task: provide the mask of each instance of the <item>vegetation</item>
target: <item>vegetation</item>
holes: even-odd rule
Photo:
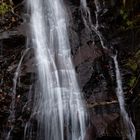
[[[136,23],[132,20],[130,20],[129,15],[128,9],[127,11],[124,7],[120,9],[120,14],[122,18],[123,22],[123,26],[122,27],[126,29],[127,28],[133,28],[135,24]]]
[[[137,70],[138,66],[135,59],[129,59],[126,65],[128,68],[129,68],[134,72]]]
[[[132,76],[128,83],[129,86],[132,87],[133,87],[137,79],[135,76]]]
[[[130,79],[128,83],[128,84],[130,87],[134,87],[135,83],[136,85],[137,79],[140,77],[136,75],[140,75],[138,73],[139,71],[138,70],[140,66],[140,50],[138,50],[134,55],[132,58],[130,58],[126,64],[126,68],[127,66],[133,73],[133,74]]]
[[[7,2],[2,2],[0,5],[0,15],[3,15],[11,10],[11,5],[6,3]]]

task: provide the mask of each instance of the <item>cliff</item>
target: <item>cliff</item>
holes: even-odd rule
[[[107,50],[103,49],[100,43],[99,37],[93,32],[85,27],[81,14],[80,1],[75,2],[75,0],[65,0],[68,12],[69,18],[68,26],[72,57],[80,87],[82,96],[83,96],[86,106],[89,112],[90,126],[87,132],[87,140],[93,140],[93,136],[99,139],[105,139],[110,140],[121,139],[123,134],[122,119],[119,112],[120,111],[116,95],[116,81],[114,65],[111,56],[112,50],[116,49],[118,53],[118,59],[123,81],[123,89],[125,94],[126,108],[132,119],[136,128],[137,134],[137,140],[140,140],[140,109],[139,111],[140,103],[140,42],[139,38],[140,34],[140,2],[137,0],[124,1],[118,0],[100,0],[102,10],[100,11],[99,16],[100,31],[101,31],[106,40]],[[1,78],[0,87],[0,139],[4,140],[7,135],[7,132],[13,127],[12,132],[13,140],[23,140],[24,130],[31,116],[32,100],[34,93],[35,83],[37,82],[36,75],[36,65],[34,53],[34,49],[30,45],[30,41],[27,36],[30,36],[30,27],[29,23],[30,17],[30,12],[25,1],[9,0],[1,0],[0,3],[0,80]],[[16,121],[13,124],[12,120],[8,121],[11,111],[10,105],[14,96],[13,89],[15,73],[19,64],[19,62],[23,54],[27,49],[28,46],[29,48],[21,64],[17,82],[15,104]],[[88,0],[88,6],[90,9],[93,24],[95,22],[95,6],[93,0]],[[36,129],[36,120],[32,119],[34,127],[34,140]]]

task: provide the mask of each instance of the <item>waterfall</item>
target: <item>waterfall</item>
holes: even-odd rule
[[[38,123],[37,134],[37,140],[65,140],[63,139],[72,140],[83,140],[85,133],[85,123],[86,115],[78,84],[76,78],[74,67],[72,63],[71,57],[71,53],[68,35],[67,26],[67,21],[68,19],[66,9],[63,0],[29,0],[28,4],[31,8],[31,18],[32,44],[35,48],[36,52],[36,59],[38,71],[38,77],[37,90],[35,94],[34,102],[33,115],[34,113]]]
[[[129,117],[127,111],[125,109],[125,103],[123,94],[124,94],[123,92],[121,76],[118,64],[117,57],[118,56],[113,56],[113,60],[115,65],[116,74],[116,78],[117,88],[116,92],[119,103],[120,109],[120,113],[123,119],[124,126],[126,130],[126,134],[128,139],[131,140],[135,140],[135,137],[136,133],[135,128],[133,123]],[[104,49],[108,49],[106,45],[106,41],[104,37],[98,29],[100,27],[98,17],[99,19],[99,13],[101,9],[101,6],[99,0],[94,0],[95,5],[96,9],[95,13],[96,17],[96,21],[95,25],[92,23],[90,11],[88,7],[87,6],[86,0],[81,0],[82,14],[83,19],[84,22],[86,27],[89,29],[90,29],[95,32],[98,37],[99,37],[100,41],[101,44]],[[82,13],[86,13],[87,14],[84,14]]]
[[[120,107],[120,111],[125,127],[124,125],[126,133],[128,138],[130,139],[128,140],[135,140],[135,134],[136,136],[135,128],[131,120],[131,118],[129,118],[128,114],[125,109],[124,94],[123,96],[124,92],[123,94],[122,83],[121,76],[118,64],[117,57],[118,56],[114,56],[113,58],[115,66],[116,74],[116,81],[117,85],[116,92],[118,99]]]

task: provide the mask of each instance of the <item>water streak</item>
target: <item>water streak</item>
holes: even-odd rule
[[[13,82],[13,88],[12,93],[13,93],[12,97],[12,101],[10,105],[10,110],[11,108],[9,119],[8,117],[8,121],[12,124],[15,120],[15,115],[16,101],[16,93],[17,83],[20,72],[21,65],[26,54],[28,53],[29,49],[28,47],[23,53],[23,54],[20,60],[14,75]],[[10,135],[13,129],[13,124],[10,129],[10,130],[7,135],[6,140],[9,140],[10,139]]]
[[[134,125],[131,120],[131,118],[129,118],[128,114],[125,109],[125,104],[124,100],[122,84],[120,71],[119,68],[117,58],[117,56],[114,56],[113,58],[115,66],[116,74],[117,90],[116,92],[118,99],[119,102],[121,115],[123,119],[124,124],[126,129],[126,133],[129,140],[135,140],[135,137],[136,133]],[[100,41],[101,44],[104,49],[108,49],[108,46],[106,45],[106,41],[104,37],[99,30],[100,26],[99,21],[99,14],[102,9],[101,10],[101,6],[99,0],[95,0],[94,3],[95,1],[96,12],[95,10],[96,20],[95,26],[92,22],[91,18],[90,11],[87,6],[86,0],[81,0],[81,7],[83,8],[83,12],[86,13],[88,13],[88,15],[89,16],[85,17],[86,14],[82,14],[83,19],[86,27],[88,27],[88,29],[90,29],[95,32],[98,37],[99,37]]]
[[[102,46],[105,50],[106,48],[106,44],[105,46],[106,41],[104,37],[99,30],[99,26],[100,28],[98,18],[98,14],[100,10],[98,9],[100,8],[98,0],[95,0],[95,4],[96,10],[95,14],[96,16],[96,24],[94,25],[91,18],[91,14],[89,8],[88,9],[86,0],[81,0],[81,12],[84,23],[87,28],[88,29],[89,29],[95,33],[96,33],[96,34],[99,38]]]
[[[34,103],[33,114],[36,114],[36,118],[38,122],[37,140],[65,140],[63,139],[72,140],[84,140],[85,130],[85,111],[81,97],[79,89],[73,64],[72,64],[70,47],[67,29],[67,21],[66,10],[64,5],[63,0],[33,0],[35,1],[29,0],[29,4],[31,8],[31,20],[32,42],[34,47],[36,47],[36,56],[38,72],[38,78],[39,80],[38,85],[38,89],[35,96]]]
[[[125,109],[124,95],[123,91],[122,84],[121,76],[118,63],[116,54],[113,58],[115,66],[116,73],[116,77],[117,87],[116,92],[118,99],[120,107],[121,116],[122,116],[126,131],[127,137],[129,140],[135,140],[136,131],[135,130],[134,124],[132,122],[131,118],[129,118],[128,114]]]

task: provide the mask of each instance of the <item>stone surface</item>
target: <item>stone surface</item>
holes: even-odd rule
[[[70,39],[72,56],[82,95],[83,95],[87,109],[88,109],[90,121],[86,136],[87,140],[94,140],[93,137],[98,140],[120,140],[122,136],[121,118],[119,112],[119,107],[115,91],[116,81],[114,66],[108,50],[103,50],[98,37],[95,33],[85,28],[82,19],[80,11],[80,1],[69,0],[65,0],[69,14],[69,35]],[[13,140],[23,139],[24,131],[25,126],[26,126],[31,114],[33,93],[34,93],[36,78],[36,65],[34,55],[34,49],[30,48],[23,60],[20,70],[17,87],[16,98],[16,120],[12,122],[7,121],[11,111],[10,106],[13,94],[13,80],[16,69],[23,54],[26,49],[26,45],[30,46],[30,42],[27,35],[30,35],[28,26],[29,16],[26,12],[24,5],[24,2],[20,3],[16,0],[13,0],[13,6],[15,9],[14,13],[10,11],[0,18],[0,80],[1,78],[0,87],[0,139],[5,140],[6,135],[12,125],[13,127],[11,134]],[[125,15],[120,13],[120,10],[124,10],[122,0],[113,0],[111,1],[101,0],[102,10],[100,14],[100,25],[104,25],[99,28],[107,41],[107,47],[112,50],[117,49],[118,53],[118,59],[123,81],[123,86],[126,102],[126,108],[131,115],[137,131],[137,140],[140,140],[140,112],[139,108],[140,104],[140,61],[139,53],[140,49],[140,43],[139,39],[140,33],[139,22],[140,24],[139,16],[140,12],[138,8],[139,2],[138,0],[130,1],[135,4],[129,8],[127,1],[125,5],[128,12],[128,19],[123,19]],[[88,5],[91,12],[93,23],[95,23],[95,6],[93,0],[88,0]],[[31,119],[31,124],[34,125],[33,135],[33,139],[35,139],[36,127],[37,123],[35,119]],[[126,24],[129,21],[135,21],[134,26]],[[131,62],[136,65],[133,66]]]

